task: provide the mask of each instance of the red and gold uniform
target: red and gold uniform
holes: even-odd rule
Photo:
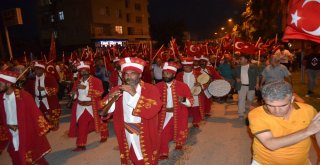
[[[101,142],[105,142],[108,136],[108,131],[105,123],[101,119],[98,113],[99,104],[102,95],[104,91],[101,80],[93,76],[89,76],[89,78],[83,82],[81,77],[75,81],[72,91],[76,91],[75,96],[74,95],[75,100],[72,107],[71,122],[70,121],[69,137],[77,137],[76,145],[78,149],[84,150],[87,142],[87,137],[90,132],[94,131],[100,133],[101,137]],[[78,70],[85,69],[89,70],[90,66],[86,63],[81,61],[77,68]],[[78,83],[87,87],[84,89],[77,89]],[[79,151],[76,148],[75,151]]]
[[[47,73],[43,73],[39,78],[37,75],[35,79],[29,79],[25,84],[25,88],[35,99],[36,104],[37,106],[42,112],[46,118],[49,122],[49,123],[53,125],[53,129],[56,130],[59,128],[59,120],[61,113],[61,109],[58,98],[57,94],[58,92],[59,86],[56,79],[53,75]],[[39,67],[37,68],[45,69],[45,64],[40,62],[35,62],[34,67]],[[46,88],[44,89],[46,90],[42,91],[37,90],[39,86]]]
[[[173,139],[176,144],[176,149],[182,149],[182,147],[185,143],[188,135],[188,111],[187,107],[191,106],[193,102],[193,98],[190,91],[189,87],[184,83],[176,80],[172,80],[172,81],[168,83],[163,81],[156,84],[159,90],[162,94],[162,99],[163,105],[160,117],[160,121],[161,125],[159,126],[163,128],[161,135],[160,155],[160,159],[165,159],[168,157],[169,149],[169,142]],[[163,68],[163,72],[170,72],[176,75],[177,68],[178,66],[172,63],[165,62]],[[179,101],[180,98],[186,98],[186,100],[182,102]]]
[[[48,164],[43,156],[50,152],[51,148],[49,143],[45,135],[50,128],[50,126],[35,103],[34,100],[30,94],[23,90],[15,89],[10,95],[5,92],[0,94],[0,98],[3,98],[3,101],[0,101],[0,152],[9,144],[7,150],[11,158],[14,165],[39,164]],[[0,71],[0,81],[8,83],[15,83],[17,75],[14,76],[14,73],[7,71]]]
[[[201,55],[199,59],[200,61],[200,63],[205,63],[205,67],[200,66],[195,69],[196,71],[201,73],[202,74],[207,74],[210,78],[209,82],[208,83],[203,85],[203,91],[205,96],[204,99],[204,112],[205,116],[210,116],[211,105],[212,103],[211,99],[212,95],[209,93],[207,89],[209,85],[209,83],[213,81],[218,79],[222,79],[222,76],[217,72],[213,66],[209,65],[206,65],[209,63],[209,59],[203,55]]]
[[[201,93],[198,95],[193,96],[193,103],[192,107],[189,108],[189,112],[191,115],[193,119],[192,124],[193,122],[194,127],[199,127],[199,125],[202,119],[204,119],[204,98],[205,96],[202,90]],[[186,83],[189,88],[190,89],[194,87],[197,83],[197,78],[202,74],[194,69],[192,71],[188,73],[186,72],[181,72],[177,74],[176,79],[176,80]],[[181,63],[183,64],[181,65],[192,66],[193,64],[193,58],[184,58]]]
[[[155,86],[144,82],[140,80],[140,84],[137,84],[136,93],[134,97],[124,90],[116,102],[114,102],[108,112],[110,116],[113,115],[114,127],[119,146],[120,154],[121,164],[128,164],[132,163],[138,165],[153,165],[158,163],[158,152],[160,144],[160,138],[159,121],[158,119],[162,104],[159,91]],[[141,76],[145,62],[143,60],[138,58],[128,58],[120,59],[121,69],[123,73],[130,70],[140,74]],[[108,102],[109,95],[119,90],[121,86],[117,86],[112,89],[109,94],[101,101],[101,107],[105,106]]]

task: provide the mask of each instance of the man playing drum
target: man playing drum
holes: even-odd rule
[[[218,79],[222,79],[222,76],[210,65],[208,65],[209,61],[209,59],[203,55],[201,55],[200,60],[200,67],[196,69],[199,72],[203,74],[207,74],[210,78],[210,81],[206,84],[204,86],[204,93],[206,97],[204,99],[204,112],[206,117],[208,117],[210,116],[211,104],[212,103],[211,99],[212,95],[210,93],[207,89],[208,86],[210,82]]]
[[[205,96],[203,92],[201,92],[200,82],[199,84],[197,81],[198,76],[202,73],[193,69],[193,58],[187,57],[186,58],[182,58],[181,62],[183,66],[183,72],[178,73],[176,77],[176,80],[183,82],[188,85],[189,89],[197,89],[195,90],[191,90],[193,91],[192,95],[193,95],[194,102],[192,106],[192,107],[189,108],[189,112],[193,118],[192,122],[194,127],[198,128],[201,121],[204,117],[203,105],[203,101]],[[198,86],[200,87],[200,92],[198,87],[195,88],[193,87]]]

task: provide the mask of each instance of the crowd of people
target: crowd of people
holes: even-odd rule
[[[315,134],[318,142],[320,127],[320,118],[315,109],[306,103],[298,103],[293,92],[289,62],[293,55],[282,47],[275,52],[257,59],[247,54],[241,54],[237,55],[225,54],[218,61],[204,55],[191,57],[187,56],[165,60],[157,57],[151,64],[139,57],[112,58],[112,67],[108,69],[103,58],[95,57],[94,62],[86,61],[80,61],[67,63],[57,62],[53,69],[55,74],[48,72],[48,64],[43,61],[32,61],[30,66],[21,65],[17,61],[2,63],[0,67],[0,90],[3,100],[0,104],[0,153],[7,147],[13,164],[49,164],[43,156],[50,152],[51,147],[45,135],[49,132],[53,134],[59,129],[59,119],[61,112],[60,99],[70,98],[71,118],[68,136],[76,138],[74,152],[81,152],[86,150],[87,138],[89,133],[94,131],[100,134],[100,143],[106,142],[109,134],[108,125],[112,120],[119,147],[121,164],[157,164],[159,160],[169,159],[169,142],[174,141],[176,150],[183,150],[185,144],[188,137],[188,119],[192,117],[192,125],[195,129],[199,129],[200,123],[210,117],[213,101],[226,102],[231,98],[233,94],[238,94],[238,111],[239,121],[248,116],[251,131],[254,136],[252,165],[269,164],[309,164],[308,153],[311,143],[309,137]],[[315,45],[305,59],[304,63],[306,67],[309,79],[307,96],[313,96],[315,85],[320,69],[320,45]],[[210,89],[211,83],[218,80],[224,80],[230,87],[227,93],[221,96]],[[260,106],[252,110],[251,106],[256,97]]]

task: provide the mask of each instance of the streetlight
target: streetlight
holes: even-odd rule
[[[226,29],[223,27],[221,27],[222,32],[224,30]]]
[[[231,23],[233,21],[232,18],[229,18],[228,21],[229,22]]]

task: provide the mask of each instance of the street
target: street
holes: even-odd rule
[[[189,124],[190,130],[188,139],[183,151],[174,151],[174,144],[170,144],[170,154],[168,160],[164,160],[159,162],[160,165],[196,165],[248,165],[251,161],[251,136],[245,120],[238,119],[237,114],[237,105],[233,102],[229,104],[220,104],[215,101],[212,107],[212,116],[200,125],[200,129],[192,128],[190,122]],[[72,152],[71,150],[75,148],[75,138],[68,138],[67,133],[69,128],[70,110],[64,108],[60,123],[60,129],[56,132],[50,132],[47,136],[51,144],[52,150],[46,157],[49,163],[55,165],[65,164],[68,165],[98,165],[102,164],[113,165],[119,165],[120,163],[119,152],[117,148],[117,143],[113,128],[112,121],[109,125],[110,135],[107,142],[100,144],[99,141],[100,139],[99,134],[93,133],[89,134],[88,141],[87,150],[83,152]],[[5,150],[0,157],[1,164],[7,165],[11,164],[11,160],[7,152]],[[313,164],[316,164],[317,158],[314,148],[312,146],[310,153],[310,159]]]

